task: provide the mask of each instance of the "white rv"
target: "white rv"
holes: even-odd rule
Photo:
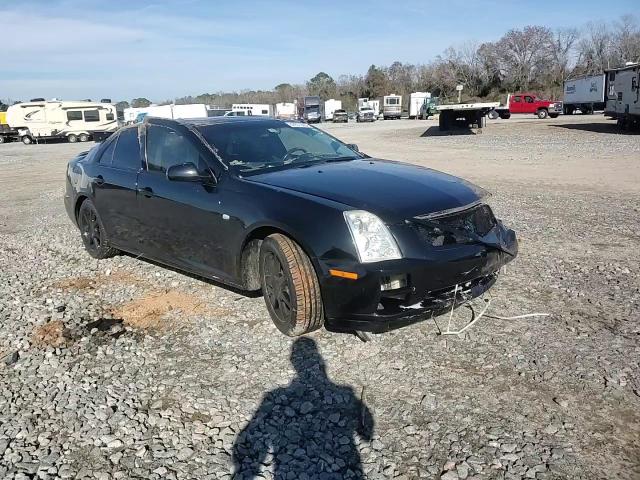
[[[619,126],[628,129],[640,127],[640,64],[629,63],[624,67],[605,71],[606,77],[606,92],[605,115],[616,119]]]
[[[9,107],[7,111],[7,123],[12,129],[16,130],[23,143],[29,144],[38,139],[67,138],[69,142],[88,141],[94,133],[112,132],[118,128],[116,107],[110,104],[84,101],[36,101],[17,104]]]
[[[260,116],[273,116],[273,107],[268,104],[232,104],[232,111],[245,111],[247,115]]]
[[[383,119],[400,119],[402,111],[402,96],[394,94],[391,94],[383,97]]]
[[[420,114],[421,108],[427,99],[431,99],[431,94],[428,92],[415,92],[410,94],[409,101],[409,118],[412,119],[418,118]]]
[[[324,102],[324,114],[325,120],[333,120],[333,115],[335,110],[342,109],[342,103],[340,100],[330,99]]]

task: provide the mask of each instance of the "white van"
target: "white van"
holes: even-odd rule
[[[38,101],[18,104],[9,107],[7,111],[7,123],[12,129],[16,130],[23,143],[29,144],[38,139],[66,138],[72,143],[78,141],[85,142],[89,140],[93,133],[112,132],[118,128],[116,108],[112,104],[83,101]]]

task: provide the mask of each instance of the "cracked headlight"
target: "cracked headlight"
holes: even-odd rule
[[[395,240],[386,226],[377,216],[369,212],[361,210],[344,211],[344,216],[349,229],[361,263],[366,263],[403,258]]]

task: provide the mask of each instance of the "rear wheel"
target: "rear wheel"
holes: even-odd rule
[[[287,336],[299,336],[321,328],[324,323],[324,316],[323,305],[317,276],[309,258],[298,244],[283,234],[272,234],[263,241],[260,252],[260,273],[262,289],[268,311],[276,327]]]
[[[32,143],[33,141],[31,137],[27,135],[26,135],[22,137],[21,140],[23,144],[28,145]]]
[[[81,142],[87,142],[89,139],[89,135],[83,133],[79,135],[78,140]]]
[[[108,246],[105,229],[99,215],[92,202],[87,199],[82,204],[78,213],[78,225],[80,229],[83,242],[86,250],[93,258],[102,259],[113,256],[118,253],[118,250]]]
[[[548,111],[545,109],[540,109],[539,111],[538,109],[537,115],[539,119],[544,119],[548,117]]]
[[[1,144],[5,142],[5,137],[0,135],[0,144]]]
[[[76,143],[78,141],[78,137],[74,134],[69,134],[67,138],[70,143]]]

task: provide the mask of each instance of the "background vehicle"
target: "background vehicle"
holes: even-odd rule
[[[541,119],[549,117],[554,118],[558,117],[562,112],[562,102],[542,99],[533,93],[516,93],[509,96],[509,112],[512,114],[535,114]]]
[[[243,110],[250,113],[247,115],[258,116],[273,116],[274,112],[273,110],[273,106],[268,104],[232,104],[232,110],[237,111]]]
[[[486,117],[488,113],[493,111],[500,106],[499,102],[491,102],[487,103],[451,104],[440,105],[436,107],[439,113],[439,130],[446,131],[453,127],[464,128],[468,128],[475,126],[482,129],[486,124]]]
[[[431,116],[435,116],[437,113],[437,107],[439,104],[439,97],[426,97],[423,103],[420,107],[417,118],[421,119],[426,120]]]
[[[231,111],[231,110],[232,109],[215,107],[216,108],[207,108],[207,116],[210,117],[223,116],[227,113]]]
[[[596,110],[603,110],[605,105],[605,74],[584,76],[564,81],[563,86],[563,113],[569,115],[578,110],[583,114],[591,114]]]
[[[308,123],[320,123],[322,120],[322,108],[320,96],[306,96],[298,100],[298,115],[300,119]]]
[[[333,115],[335,110],[342,109],[342,103],[340,100],[331,99],[324,101],[324,120],[333,120]]]
[[[111,104],[81,101],[38,101],[36,102],[26,102],[10,106],[6,113],[6,120],[11,129],[17,131],[17,135],[25,144],[29,144],[39,139],[67,138],[72,143],[78,141],[85,142],[89,140],[93,132],[115,131],[118,126],[116,107]]]
[[[606,96],[605,115],[616,119],[619,126],[626,129],[637,128],[640,124],[640,64],[635,63],[621,68],[608,70],[606,73],[607,78],[606,85]]]
[[[373,109],[367,106],[361,107],[357,113],[356,118],[356,122],[372,122],[376,121],[376,115]]]
[[[283,119],[296,119],[296,104],[292,102],[282,102],[275,104],[275,117]]]
[[[484,191],[463,180],[428,168],[371,158],[320,130],[300,122],[288,122],[251,116],[237,119],[213,118],[180,121],[147,117],[145,123],[122,129],[102,144],[70,161],[67,169],[65,207],[70,218],[79,227],[86,250],[95,258],[106,258],[122,250],[248,291],[262,290],[271,319],[279,330],[289,336],[302,335],[326,325],[329,330],[382,332],[432,318],[457,307],[487,291],[496,282],[499,269],[517,255],[516,233],[505,228],[483,201]],[[318,165],[322,168],[299,168]]]
[[[179,118],[205,118],[211,115],[212,112],[216,112],[216,110],[209,110],[205,104],[170,104],[166,105],[151,105],[147,107],[132,107],[124,109],[124,119],[125,123],[131,123],[142,120],[145,116],[150,116],[160,118],[176,119]]]
[[[0,143],[3,143],[19,139],[18,131],[13,129],[7,124],[6,119],[6,112],[0,112]]]
[[[252,116],[251,111],[243,110],[232,110],[227,112],[222,116],[227,117],[250,116]]]
[[[348,115],[346,111],[342,109],[339,109],[334,111],[333,116],[333,120],[332,118],[333,123],[340,123],[338,122],[347,123],[348,121]]]
[[[402,114],[402,96],[393,94],[391,94],[383,97],[383,119],[400,119]]]
[[[410,94],[409,99],[409,105],[408,114],[410,119],[415,119],[419,117],[423,106],[431,97],[431,93],[427,92],[415,92]]]

